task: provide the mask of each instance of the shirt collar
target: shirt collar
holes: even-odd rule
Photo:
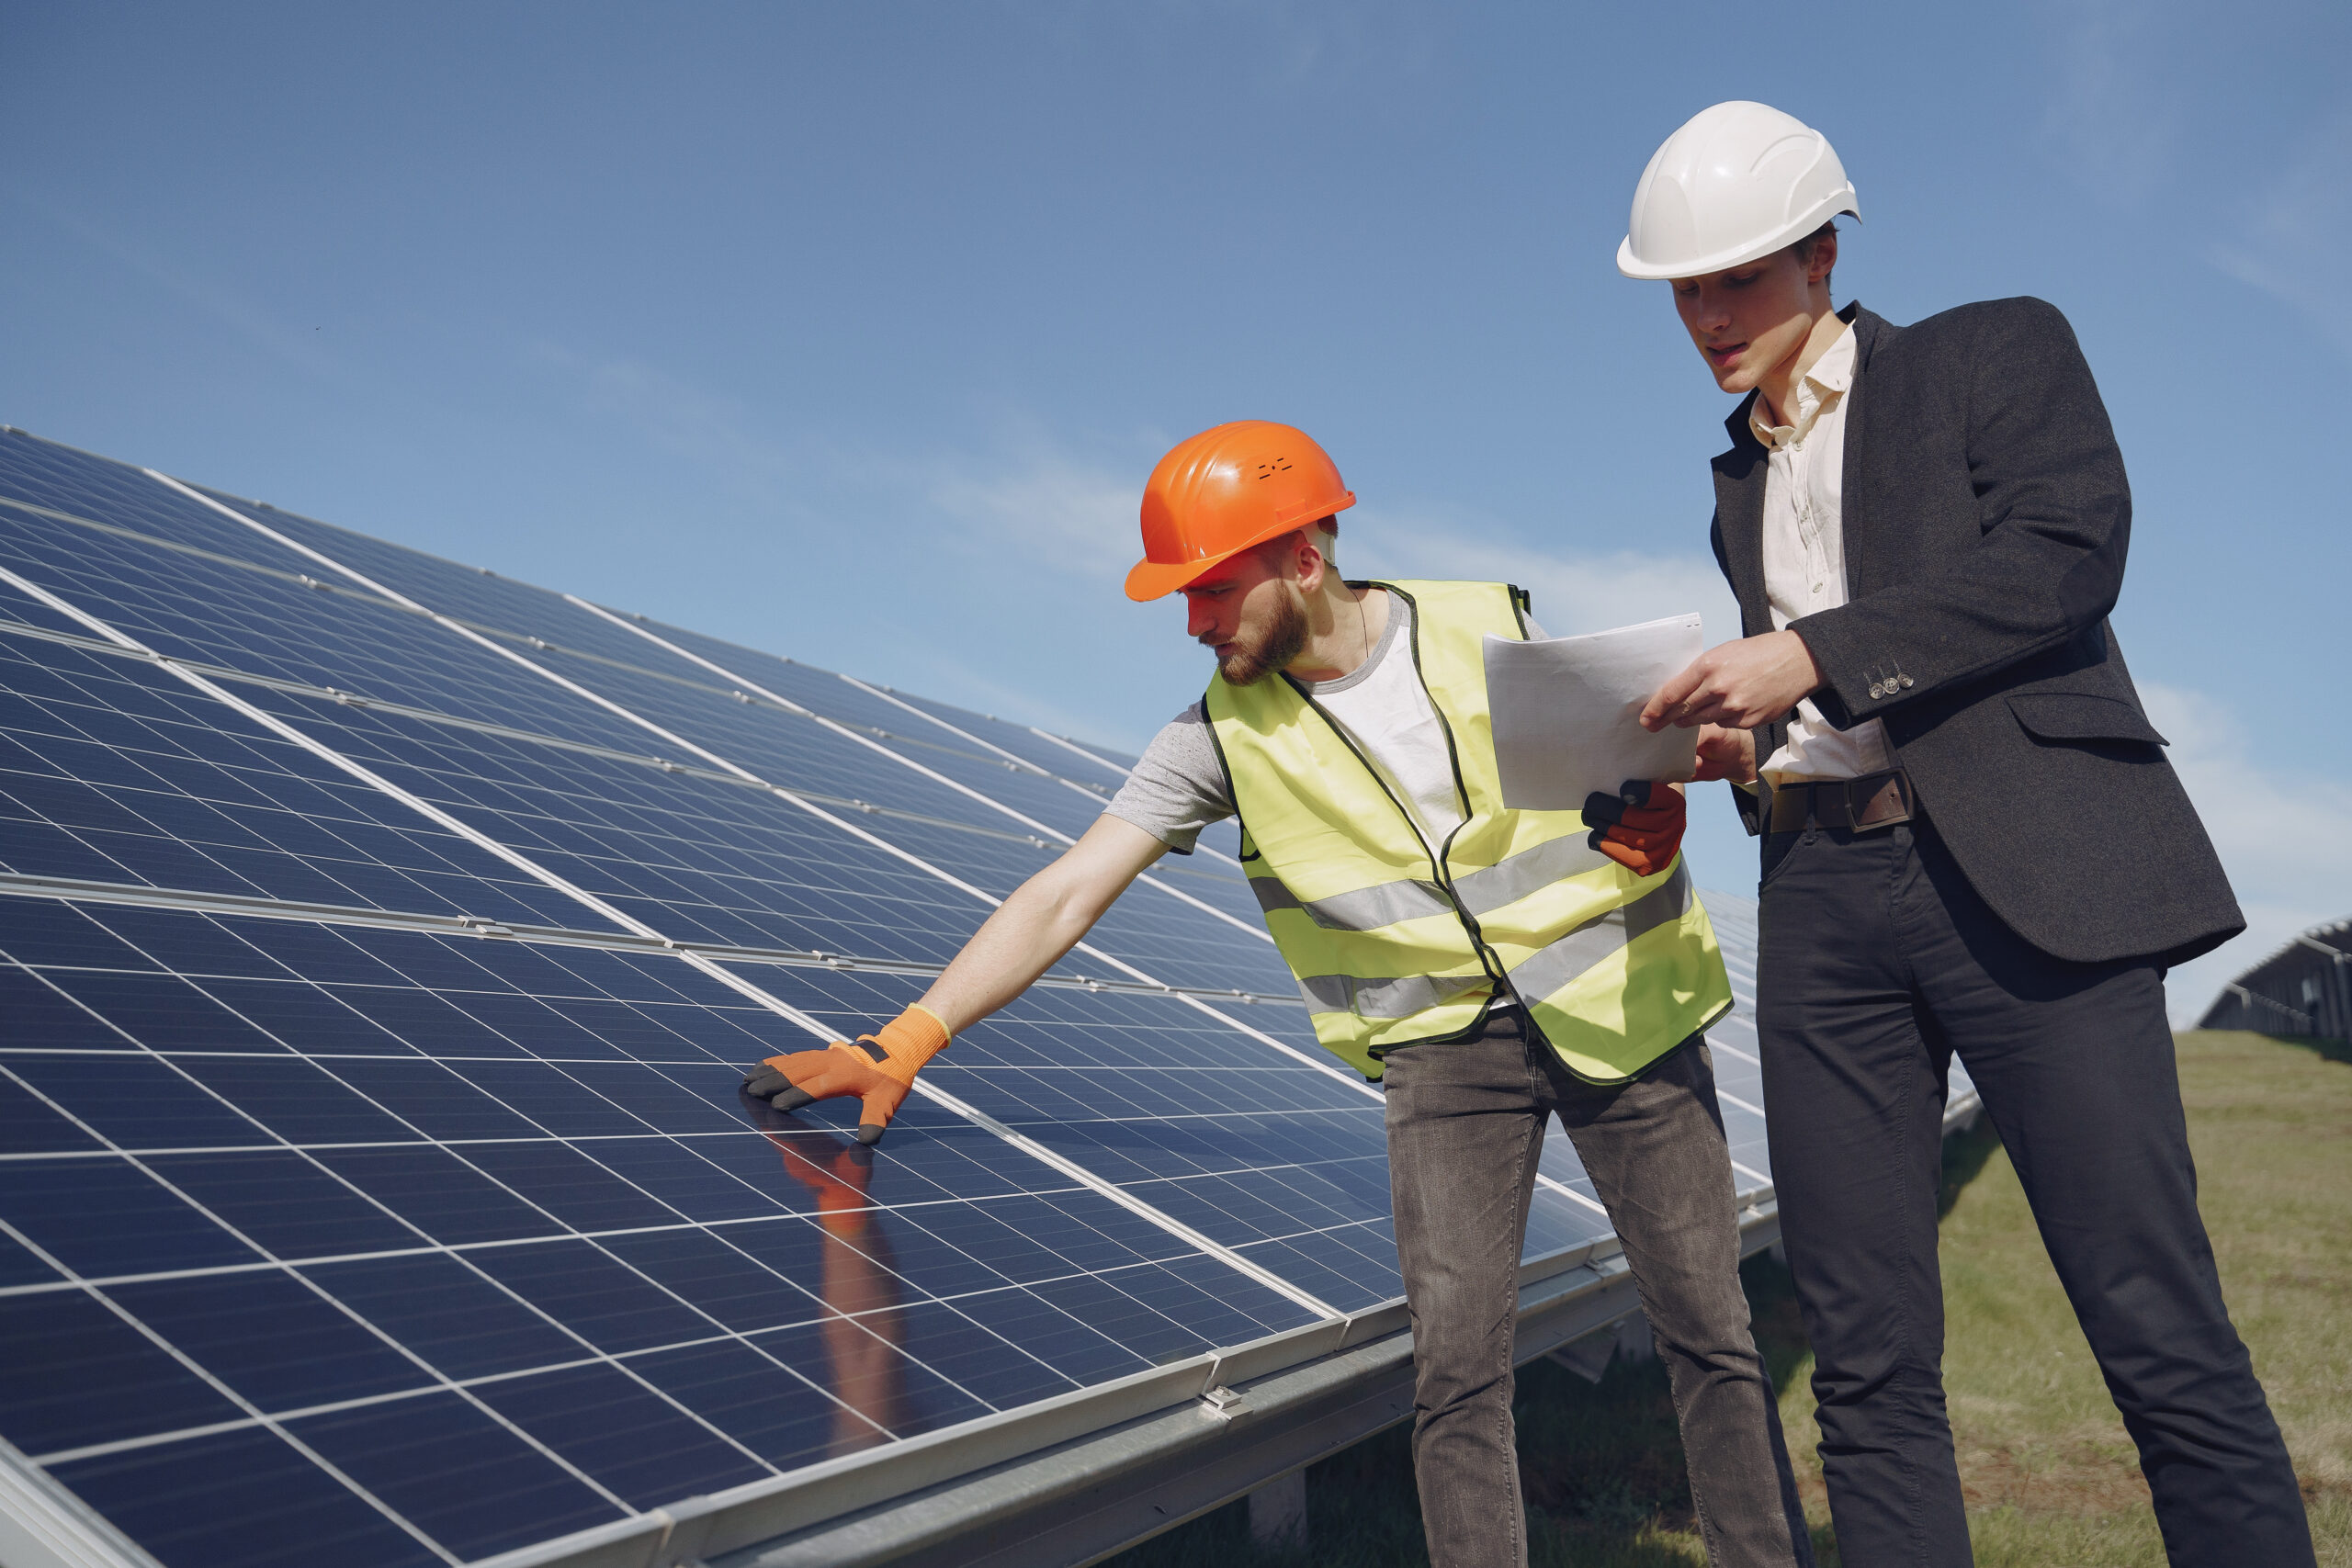
[[[1750,408],[1750,427],[1758,441],[1770,450],[1783,450],[1801,445],[1821,414],[1851,388],[1857,355],[1857,341],[1850,323],[1801,378],[1795,391],[1795,417],[1791,423],[1776,426],[1766,422],[1767,400],[1758,392]]]

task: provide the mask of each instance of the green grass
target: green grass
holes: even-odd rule
[[[2250,1348],[2302,1478],[2323,1568],[2352,1568],[2352,1065],[2342,1051],[2239,1033],[2199,1032],[2179,1037],[2181,1077],[2207,1219],[2234,1318]],[[1979,1568],[2163,1565],[2164,1557],[2132,1450],[2041,1246],[2014,1173],[1987,1126],[1947,1145],[1941,1250],[1948,1316],[1946,1379]],[[1703,1564],[1662,1367],[1615,1363],[1597,1387],[1546,1361],[1521,1371],[1516,1409],[1534,1568],[1692,1568]],[[1111,1560],[1119,1568],[1426,1568],[1405,1428],[1379,1434],[1308,1471],[1309,1549],[1266,1552],[1249,1541],[1245,1505],[1225,1507]],[[1759,1256],[1742,1270],[1826,1564],[1838,1562],[1813,1449],[1809,1361],[1784,1269]]]

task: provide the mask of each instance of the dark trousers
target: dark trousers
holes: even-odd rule
[[[1396,1239],[1413,1325],[1417,1379],[1414,1461],[1430,1559],[1436,1568],[1524,1568],[1528,1559],[1511,1409],[1518,1270],[1545,1124],[1556,1113],[1569,1133],[1617,1231],[1670,1381],[1702,1538],[1716,1568],[1811,1566],[1811,1550],[1770,1385],[1755,1348],[1740,1280],[1734,1184],[1705,1044],[1696,1036],[1627,1086],[1596,1089],[1568,1075],[1547,1046],[1526,1041],[1514,1016],[1476,1039],[1402,1048],[1386,1056],[1386,1117]]]
[[[2140,1455],[2171,1563],[2206,1568],[2285,1568],[2314,1562],[2296,1478],[2245,1348],[2229,1320],[2200,1216],[2159,970],[2148,960],[2080,965],[2054,959],[2018,939],[1973,891],[1927,822],[1864,834],[1818,829],[1771,837],[1760,901],[1758,1014],[1773,1168],[1786,1247],[1815,1355],[1821,1456],[1843,1559],[1849,1568],[1970,1564],[1972,1554],[1940,1376],[1943,1328],[1936,1212],[1947,1065],[1958,1053],[2017,1169],[2049,1253]]]

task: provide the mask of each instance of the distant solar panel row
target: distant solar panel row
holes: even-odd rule
[[[785,1118],[736,1092],[742,1063],[867,1026],[910,1001],[1000,898],[1088,826],[1122,773],[1117,756],[568,599],[8,432],[0,435],[0,1437],[165,1565],[467,1562],[1391,1300],[1397,1294],[1378,1096],[1321,1057],[1230,851],[1156,870],[1046,984],[939,1058],[880,1151],[857,1149],[838,1105]],[[1566,1140],[1553,1140],[1529,1237],[1537,1257],[1607,1233]],[[1751,1056],[1732,1030],[1718,1057],[1736,1161],[1766,1181]]]

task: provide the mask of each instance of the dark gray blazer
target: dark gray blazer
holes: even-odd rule
[[[2046,301],[2024,298],[1966,305],[1900,329],[1854,304],[1839,313],[1855,328],[1858,365],[1847,408],[1841,505],[1849,604],[1792,622],[1826,677],[1814,700],[1833,727],[1880,718],[1926,812],[1978,895],[2022,938],[2058,958],[2086,963],[2148,954],[2176,964],[2218,945],[2245,925],[2215,852],[2143,712],[2107,620],[2123,580],[2132,506],[2122,460],[2091,373],[2065,318]],[[1748,426],[1752,393],[1727,423],[1735,446],[1714,460],[1713,550],[1741,605],[1745,636],[1771,631],[1760,544],[1768,455]],[[1782,744],[1784,725],[1757,730],[1758,761]],[[1755,802],[1735,791],[1753,830]]]

